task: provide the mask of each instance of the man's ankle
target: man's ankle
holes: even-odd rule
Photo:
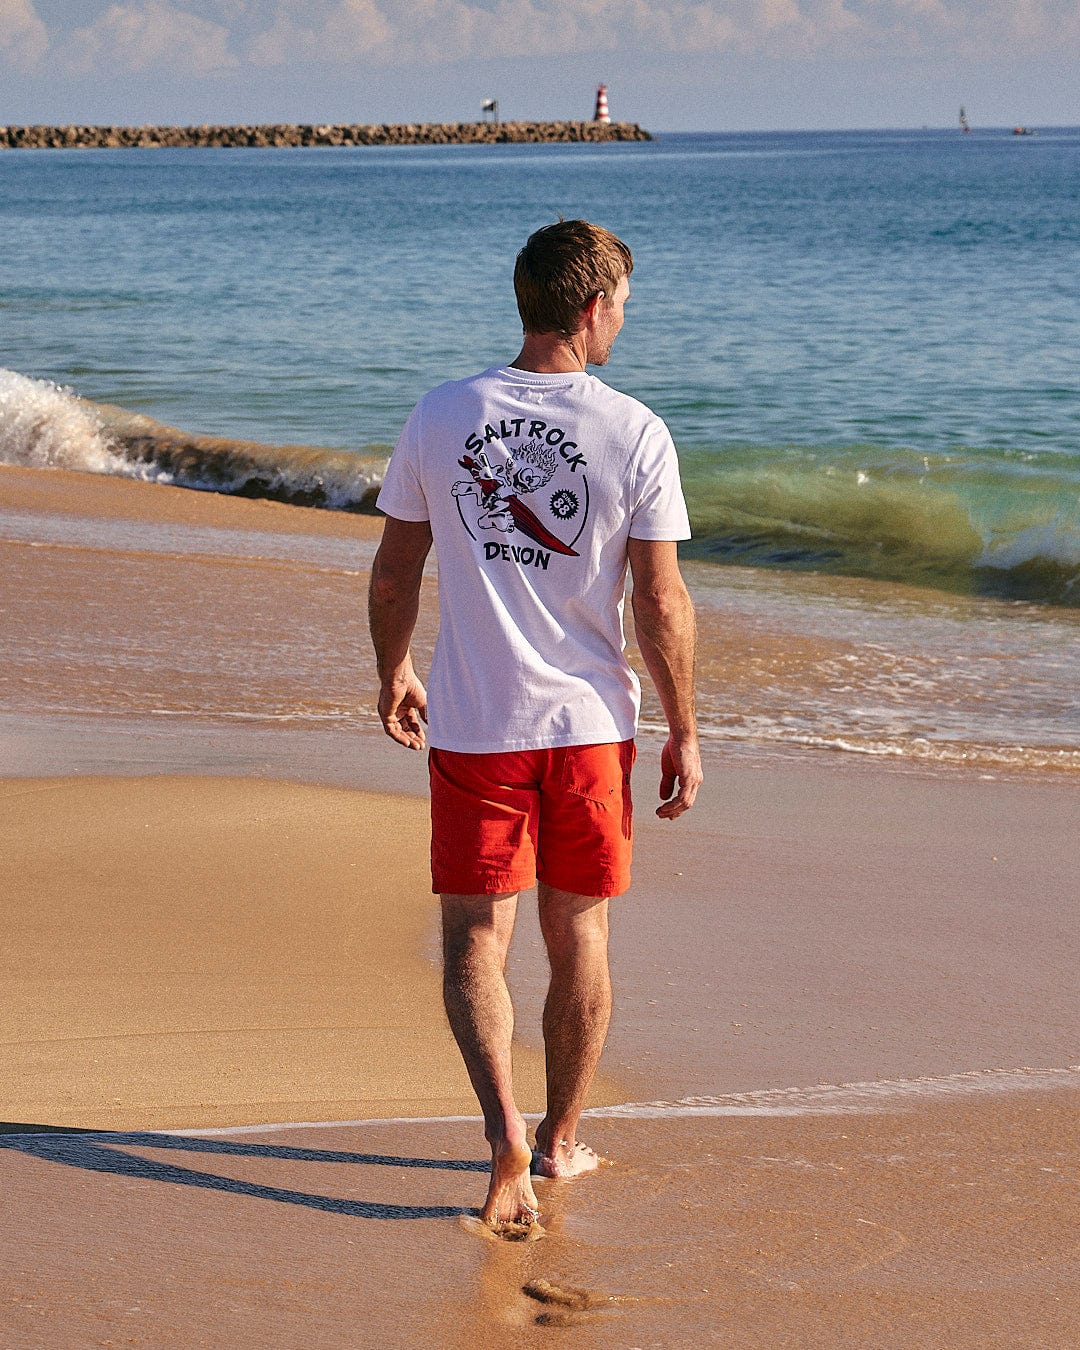
[[[575,1131],[566,1129],[557,1129],[550,1125],[544,1119],[538,1126],[535,1134],[537,1151],[544,1156],[553,1157],[561,1145],[574,1143]]]
[[[526,1139],[526,1125],[524,1119],[520,1115],[516,1117],[507,1117],[493,1124],[487,1125],[485,1129],[485,1137],[494,1153],[508,1146],[518,1146]]]

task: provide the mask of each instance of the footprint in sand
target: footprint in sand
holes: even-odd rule
[[[620,1300],[615,1296],[573,1286],[560,1286],[542,1278],[531,1281],[523,1286],[523,1293],[538,1302],[547,1305],[547,1309],[535,1317],[536,1324],[550,1326],[571,1325],[580,1320],[577,1314],[612,1306]]]

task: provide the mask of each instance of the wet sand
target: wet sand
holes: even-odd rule
[[[8,1286],[7,1333],[20,1346],[125,1344],[181,1347],[480,1345],[827,1347],[1055,1347],[1074,1345],[1080,1335],[1076,1093],[1003,1096],[971,1108],[959,1100],[905,1113],[677,1121],[593,1121],[594,1140],[619,1164],[581,1182],[536,1184],[547,1236],[529,1245],[485,1239],[467,1227],[484,1163],[472,1128],[438,1121],[193,1137],[64,1135],[0,1136],[8,1211],[34,1217],[5,1227],[0,1246]]]
[[[430,1120],[232,1135],[242,1149],[85,1135],[0,1135],[8,1205],[26,1219],[2,1238],[15,1344],[463,1344],[513,1334],[516,1343],[957,1346],[1073,1344],[1078,1338],[1076,1087],[1034,1088],[1021,1077],[902,1086],[894,1080],[1075,1064],[1076,792],[1069,785],[906,774],[822,755],[792,759],[711,752],[701,805],[676,827],[649,818],[657,744],[646,736],[635,781],[640,825],[635,887],[614,913],[613,958],[618,1009],[595,1104],[701,1098],[702,1118],[679,1106],[590,1121],[588,1138],[619,1165],[541,1195],[547,1239],[527,1246],[487,1242],[459,1222],[483,1194],[479,1126]],[[0,674],[0,812],[7,875],[2,1026],[3,1119],[19,1126],[186,1130],[267,1122],[475,1114],[439,1008],[434,904],[427,892],[423,764],[373,734],[361,595],[377,525],[362,519],[58,472],[1,470],[0,505],[24,533],[6,543],[0,603],[21,655]],[[512,958],[523,1104],[539,1108],[540,951],[526,903]],[[812,1115],[813,1094],[786,1098],[791,1116],[733,1114],[730,1093],[860,1080],[885,1081],[844,1114]],[[313,643],[326,643],[344,678],[318,708]],[[248,679],[244,658],[265,637],[280,675]],[[104,546],[94,521],[127,528],[130,548]],[[298,537],[288,557],[267,560],[267,535]]]

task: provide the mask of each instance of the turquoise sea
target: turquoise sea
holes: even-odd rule
[[[992,733],[961,717],[955,737],[1074,752],[1080,743],[1076,685],[1080,607],[1080,412],[1076,360],[1080,316],[1080,128],[1044,129],[1027,138],[1007,130],[665,135],[648,144],[287,150],[10,151],[0,156],[0,368],[0,460],[156,475],[153,462],[130,466],[50,432],[45,381],[194,432],[339,453],[264,452],[263,490],[349,508],[372,483],[413,401],[431,384],[513,357],[520,333],[510,284],[514,254],[530,230],[561,215],[595,218],[628,240],[636,259],[626,325],[603,378],[650,403],[669,423],[679,448],[696,539],[689,549],[703,606],[724,586],[724,605],[763,605],[761,625],[805,573],[799,621],[830,640],[860,628],[835,597],[890,584],[857,602],[887,625],[910,613],[914,589],[962,627],[913,637],[920,656],[993,639],[995,695],[970,695],[1005,720]],[[188,468],[188,485],[235,491],[261,490],[224,451],[221,465]],[[941,680],[926,668],[912,677],[938,706],[956,686],[950,662]],[[1047,718],[1030,727],[1031,689],[1047,691]],[[944,733],[920,704],[931,741]],[[844,739],[833,718],[824,740]],[[904,734],[904,719],[877,738]]]

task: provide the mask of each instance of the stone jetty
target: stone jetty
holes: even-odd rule
[[[635,123],[602,123],[594,121],[495,122],[377,125],[337,124],[306,125],[292,124],[169,126],[0,126],[0,149],[158,148],[163,147],[246,147],[275,148],[319,146],[357,146],[651,141],[651,135]]]

